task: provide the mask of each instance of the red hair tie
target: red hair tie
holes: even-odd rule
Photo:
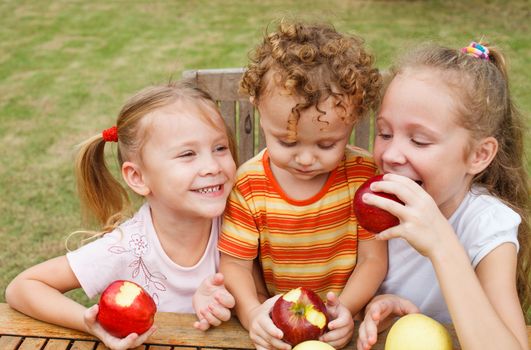
[[[118,141],[118,137],[117,128],[118,127],[114,126],[108,129],[104,130],[103,129],[102,136],[104,141],[109,142],[116,142]]]

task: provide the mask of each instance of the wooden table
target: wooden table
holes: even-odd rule
[[[247,333],[235,318],[206,332],[195,330],[192,326],[196,316],[188,314],[157,313],[155,320],[158,329],[148,340],[146,344],[136,348],[138,350],[185,350],[214,349],[255,349]],[[95,338],[85,333],[53,325],[30,318],[12,309],[6,303],[0,303],[0,350],[103,350],[108,349]],[[375,350],[384,350],[385,333],[373,348]],[[452,327],[447,326],[454,340],[454,349],[460,349],[456,339],[455,332]],[[355,349],[355,339],[345,348],[350,350]],[[528,336],[531,344],[531,326],[528,326]]]

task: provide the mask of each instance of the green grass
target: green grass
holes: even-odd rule
[[[236,67],[245,65],[248,51],[259,41],[266,26],[280,17],[332,22],[339,30],[358,33],[365,38],[368,46],[377,56],[377,64],[385,69],[393,56],[415,43],[430,40],[453,46],[463,46],[473,39],[484,36],[504,50],[510,59],[511,81],[515,100],[525,114],[528,126],[531,113],[531,44],[529,22],[529,3],[525,1],[381,1],[347,2],[341,0],[315,1],[162,1],[151,3],[140,1],[53,1],[5,0],[0,3],[0,155],[0,242],[0,301],[4,301],[3,292],[9,281],[22,270],[45,259],[64,253],[64,239],[68,233],[81,227],[72,171],[74,145],[113,124],[117,113],[126,98],[144,86],[179,78],[184,69]],[[73,297],[87,304],[81,293],[75,292]],[[531,148],[530,141],[526,141],[527,154]]]

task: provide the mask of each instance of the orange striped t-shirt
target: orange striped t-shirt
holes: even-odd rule
[[[267,150],[263,151],[245,163],[238,169],[236,183],[230,195],[224,216],[224,220],[218,244],[220,251],[240,259],[250,260],[259,256],[266,285],[271,296],[301,286],[312,289],[324,298],[327,291],[341,293],[356,264],[358,240],[369,240],[374,238],[373,234],[358,226],[353,207],[353,198],[358,187],[376,172],[376,166],[367,153],[349,146],[345,151],[345,156],[336,169],[332,171],[322,190],[310,200],[299,201],[291,199],[284,193],[271,172]]]

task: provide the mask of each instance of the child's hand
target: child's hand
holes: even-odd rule
[[[353,335],[354,328],[354,324],[352,316],[350,312],[340,301],[336,294],[330,291],[327,295],[327,300],[326,305],[328,314],[331,320],[328,324],[329,331],[320,337],[320,340],[329,344],[335,348],[340,349],[346,346],[350,341]]]
[[[371,189],[376,192],[384,192],[394,194],[405,203],[403,204],[399,203],[392,200],[371,194],[365,194],[362,199],[366,204],[373,205],[389,212],[399,218],[400,224],[383,231],[375,237],[378,239],[385,240],[399,237],[407,240],[410,245],[423,255],[429,257],[435,252],[440,249],[442,243],[446,241],[446,234],[449,233],[453,236],[453,229],[431,196],[419,185],[412,180],[406,177],[394,174],[387,174],[383,177],[383,181],[378,181],[371,184]]]
[[[389,294],[376,296],[367,306],[364,319],[359,328],[358,334],[357,345],[357,350],[368,350],[377,342],[377,333],[385,328],[381,326],[383,325],[387,326],[391,323],[384,321],[389,321],[392,317],[401,316],[412,313],[417,313],[421,311],[416,306],[408,300]]]
[[[230,319],[231,313],[230,309],[234,307],[235,301],[234,297],[226,290],[223,283],[224,279],[222,273],[216,273],[216,274],[205,279],[196,291],[193,297],[193,306],[199,320],[194,323],[194,327],[205,332],[211,326],[217,326]]]
[[[144,343],[155,331],[157,327],[153,326],[147,331],[141,335],[134,333],[129,334],[126,338],[118,338],[113,336],[103,329],[96,319],[99,309],[98,305],[96,304],[86,310],[84,315],[84,319],[87,331],[101,340],[109,349],[116,350],[124,350],[137,347]]]
[[[257,350],[277,349],[284,350],[290,350],[291,346],[281,340],[283,337],[283,332],[275,326],[270,316],[271,311],[275,302],[282,295],[277,295],[267,300],[262,304],[251,311],[249,332],[251,340],[253,341]]]

